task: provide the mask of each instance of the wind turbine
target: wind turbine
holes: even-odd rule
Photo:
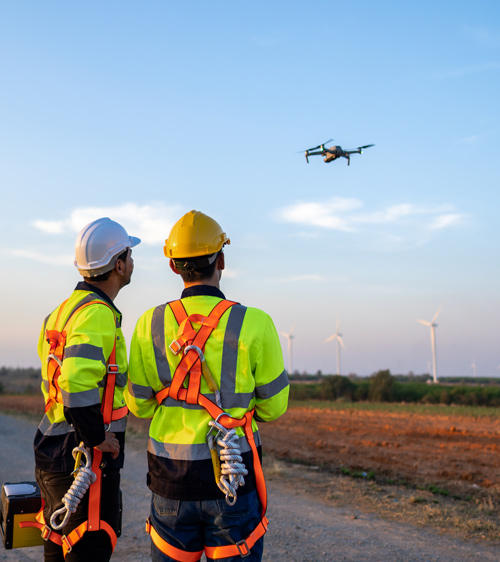
[[[433,382],[436,383],[438,382],[437,378],[436,359],[436,346],[435,333],[435,329],[438,325],[435,322],[442,308],[442,304],[438,309],[436,313],[431,322],[426,321],[418,319],[416,321],[431,328],[431,344],[432,348],[433,370]]]
[[[339,324],[340,320],[338,317],[337,323],[336,332],[324,341],[324,343],[326,343],[333,340],[337,340],[337,345],[336,343],[337,351],[336,355],[337,367],[337,375],[340,375],[340,346],[345,347],[341,336],[342,336],[339,332]]]
[[[473,377],[476,378],[477,374],[477,372],[475,360],[474,360],[471,365],[473,372]]]
[[[292,340],[294,339],[293,332],[295,325],[296,324],[294,324],[288,333],[281,332],[281,335],[288,339],[288,357],[289,375],[293,374],[292,367]]]

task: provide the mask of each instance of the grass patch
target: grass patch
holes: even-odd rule
[[[316,400],[290,400],[289,405],[290,408],[299,408],[322,409],[336,411],[366,411],[431,415],[453,415],[477,417],[500,417],[500,407],[476,406],[468,406],[437,404],[417,404],[395,403],[359,402],[343,402]]]

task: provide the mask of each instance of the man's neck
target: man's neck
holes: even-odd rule
[[[184,282],[184,288],[188,288],[199,285],[205,285],[212,286],[220,290],[220,276],[218,271],[216,270],[210,278],[206,278],[202,280],[193,282]]]
[[[109,280],[105,281],[97,282],[93,282],[88,279],[84,279],[88,284],[93,286],[99,289],[103,292],[109,297],[111,301],[114,301],[120,289],[114,280],[110,278]]]

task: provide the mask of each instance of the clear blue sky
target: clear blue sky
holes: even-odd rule
[[[74,240],[80,227],[98,216],[110,216],[144,241],[134,252],[136,267],[132,283],[115,300],[124,315],[124,331],[129,338],[139,315],[149,307],[178,297],[182,286],[169,270],[161,248],[174,220],[194,208],[216,217],[232,240],[226,252],[228,269],[221,285],[227,297],[270,312],[280,333],[294,328],[293,370],[335,372],[335,344],[323,341],[334,332],[338,317],[344,341],[341,372],[365,375],[386,367],[394,373],[427,372],[431,361],[430,331],[414,319],[431,320],[441,304],[437,333],[438,375],[471,375],[473,361],[480,376],[500,374],[499,228],[499,147],[500,5],[496,1],[307,3],[294,1],[256,2],[91,1],[81,2],[21,0],[0,2],[1,113],[0,164],[1,294],[0,365],[37,366],[36,343],[42,319],[72,290],[79,278],[72,264]],[[346,148],[376,143],[362,155],[327,164],[315,156],[308,165],[300,151],[330,139]]]

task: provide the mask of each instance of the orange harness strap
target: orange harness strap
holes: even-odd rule
[[[117,541],[116,533],[108,523],[100,518],[102,475],[101,467],[102,455],[101,451],[94,449],[93,453],[92,470],[96,476],[96,480],[89,488],[88,520],[78,526],[66,536],[51,529],[46,523],[43,513],[43,501],[42,507],[36,518],[36,522],[27,521],[18,523],[20,527],[36,527],[40,529],[44,540],[50,540],[63,548],[64,557],[83,536],[86,532],[102,530],[109,535],[113,552]],[[62,402],[61,392],[57,383],[63,358],[67,332],[64,330],[76,311],[95,303],[103,304],[111,308],[108,304],[100,300],[94,300],[75,308],[66,321],[62,331],[52,330],[46,330],[46,337],[51,346],[50,352],[53,356],[49,360],[48,372],[49,384],[49,399],[46,404],[45,411],[49,409],[54,402]],[[101,405],[101,409],[104,423],[109,426],[112,421],[118,420],[126,416],[128,412],[127,406],[113,410],[114,396],[116,377],[119,372],[119,367],[116,362],[116,337],[107,365],[107,375]],[[55,325],[57,327],[62,310],[67,301],[64,301],[59,310]]]
[[[60,371],[64,357],[64,350],[66,342],[67,332],[67,327],[77,311],[96,303],[105,305],[112,310],[111,306],[104,301],[100,300],[93,300],[76,307],[67,319],[61,331],[56,329],[58,325],[61,314],[67,300],[60,305],[56,321],[54,330],[46,330],[46,337],[47,341],[50,345],[50,349],[47,373],[49,384],[49,397],[45,406],[46,413],[55,402],[62,403],[62,397],[58,382]],[[119,372],[119,367],[116,362],[116,337],[107,365],[107,374],[101,406],[101,410],[103,415],[104,423],[108,425],[112,422],[127,416],[128,410],[126,406],[113,411],[113,402],[116,377]]]
[[[156,393],[156,398],[159,405],[169,396],[177,400],[192,403],[197,403],[206,409],[210,416],[228,429],[242,427],[253,454],[253,465],[257,491],[262,507],[262,519],[252,533],[245,539],[235,544],[215,547],[205,546],[204,551],[209,558],[217,559],[235,556],[247,557],[251,549],[267,530],[268,520],[265,516],[267,508],[267,491],[263,472],[252,428],[253,410],[245,414],[243,418],[237,419],[233,418],[200,392],[201,362],[196,350],[189,350],[183,357],[176,370],[171,385]],[[176,354],[188,343],[203,350],[208,338],[226,310],[237,303],[221,300],[214,308],[208,317],[193,314],[188,317],[181,300],[169,303],[179,326],[177,338],[169,347]],[[180,562],[199,562],[203,551],[191,552],[181,550],[171,545],[158,534],[148,519],[146,523],[146,530],[150,535],[153,542],[162,552]],[[198,333],[193,329],[191,322],[203,324]],[[189,373],[188,388],[181,387]],[[192,383],[193,372],[196,368],[199,372]],[[192,402],[194,392],[196,390],[196,401]]]
[[[24,521],[19,523],[20,528],[29,527],[35,527],[40,529],[43,540],[49,540],[62,547],[64,558],[70,552],[75,544],[83,537],[86,532],[102,530],[106,532],[110,539],[113,552],[116,545],[117,537],[113,528],[105,521],[100,519],[100,511],[102,480],[102,472],[100,466],[102,459],[102,452],[94,448],[93,453],[92,471],[96,474],[96,481],[89,487],[89,493],[88,520],[82,523],[67,535],[63,535],[50,528],[47,524],[43,513],[44,503],[42,499],[42,506],[36,517],[36,522],[28,521]]]

